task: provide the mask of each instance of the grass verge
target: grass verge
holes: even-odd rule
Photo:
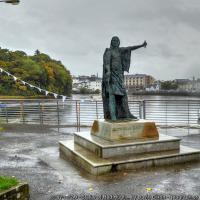
[[[17,185],[19,182],[15,177],[0,176],[0,192],[1,192],[10,188]]]

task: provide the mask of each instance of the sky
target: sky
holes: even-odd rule
[[[34,54],[36,48],[49,55],[53,58],[62,62],[72,75],[88,75],[97,74],[102,77],[103,54],[106,48],[110,47],[110,41],[113,36],[119,36],[122,47],[131,46],[142,44],[146,39],[148,48],[142,48],[132,52],[131,61],[130,74],[142,73],[151,75],[159,80],[170,80],[178,78],[200,78],[200,22],[199,18],[200,14],[200,0],[167,0],[163,1],[159,0],[53,0],[21,0],[20,5],[11,5],[4,3],[0,3],[0,47],[12,50],[21,50],[26,52],[30,55]]]

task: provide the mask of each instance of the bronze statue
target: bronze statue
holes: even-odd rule
[[[112,121],[127,119],[138,119],[132,115],[129,109],[128,104],[128,100],[126,90],[124,83],[124,71],[129,72],[131,57],[131,51],[142,47],[146,47],[147,45],[146,41],[141,45],[126,47],[119,47],[120,41],[118,37],[114,36],[111,41],[110,48],[106,48],[103,58],[103,72],[102,89],[102,93],[104,113],[104,118],[107,120],[114,120]]]

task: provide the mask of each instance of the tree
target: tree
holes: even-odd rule
[[[36,50],[34,55],[39,55],[40,53],[40,51],[38,49]]]
[[[80,94],[88,94],[89,92],[88,88],[84,87],[83,87],[81,88],[80,89]]]
[[[100,90],[98,89],[96,89],[95,92],[95,94],[100,94]]]
[[[171,81],[163,81],[165,82],[161,82],[161,89],[164,90],[175,90],[179,87],[178,86],[175,82]]]
[[[15,76],[29,83],[49,91],[54,92],[65,95],[71,95],[72,83],[72,79],[70,73],[61,62],[52,59],[48,54],[40,53],[37,49],[34,56],[28,56],[25,52],[21,51],[16,51],[12,52],[7,49],[0,49],[0,64],[3,69],[9,72]],[[0,76],[0,80],[1,84],[0,89],[1,94],[12,95],[39,95],[38,91],[33,91],[28,88],[20,86],[15,82],[14,83],[13,78],[9,77],[4,74]]]

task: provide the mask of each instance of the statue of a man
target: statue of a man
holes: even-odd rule
[[[118,120],[129,119],[137,119],[136,117],[132,115],[129,109],[128,104],[128,100],[126,90],[124,83],[124,71],[125,71],[129,72],[131,56],[131,51],[142,47],[146,47],[147,45],[146,41],[141,45],[126,47],[119,47],[120,43],[120,41],[118,37],[114,36],[111,41],[111,43],[110,48],[106,48],[103,58],[103,72],[102,89],[102,93],[104,113],[104,117],[106,120],[109,119],[114,121],[120,119]]]

